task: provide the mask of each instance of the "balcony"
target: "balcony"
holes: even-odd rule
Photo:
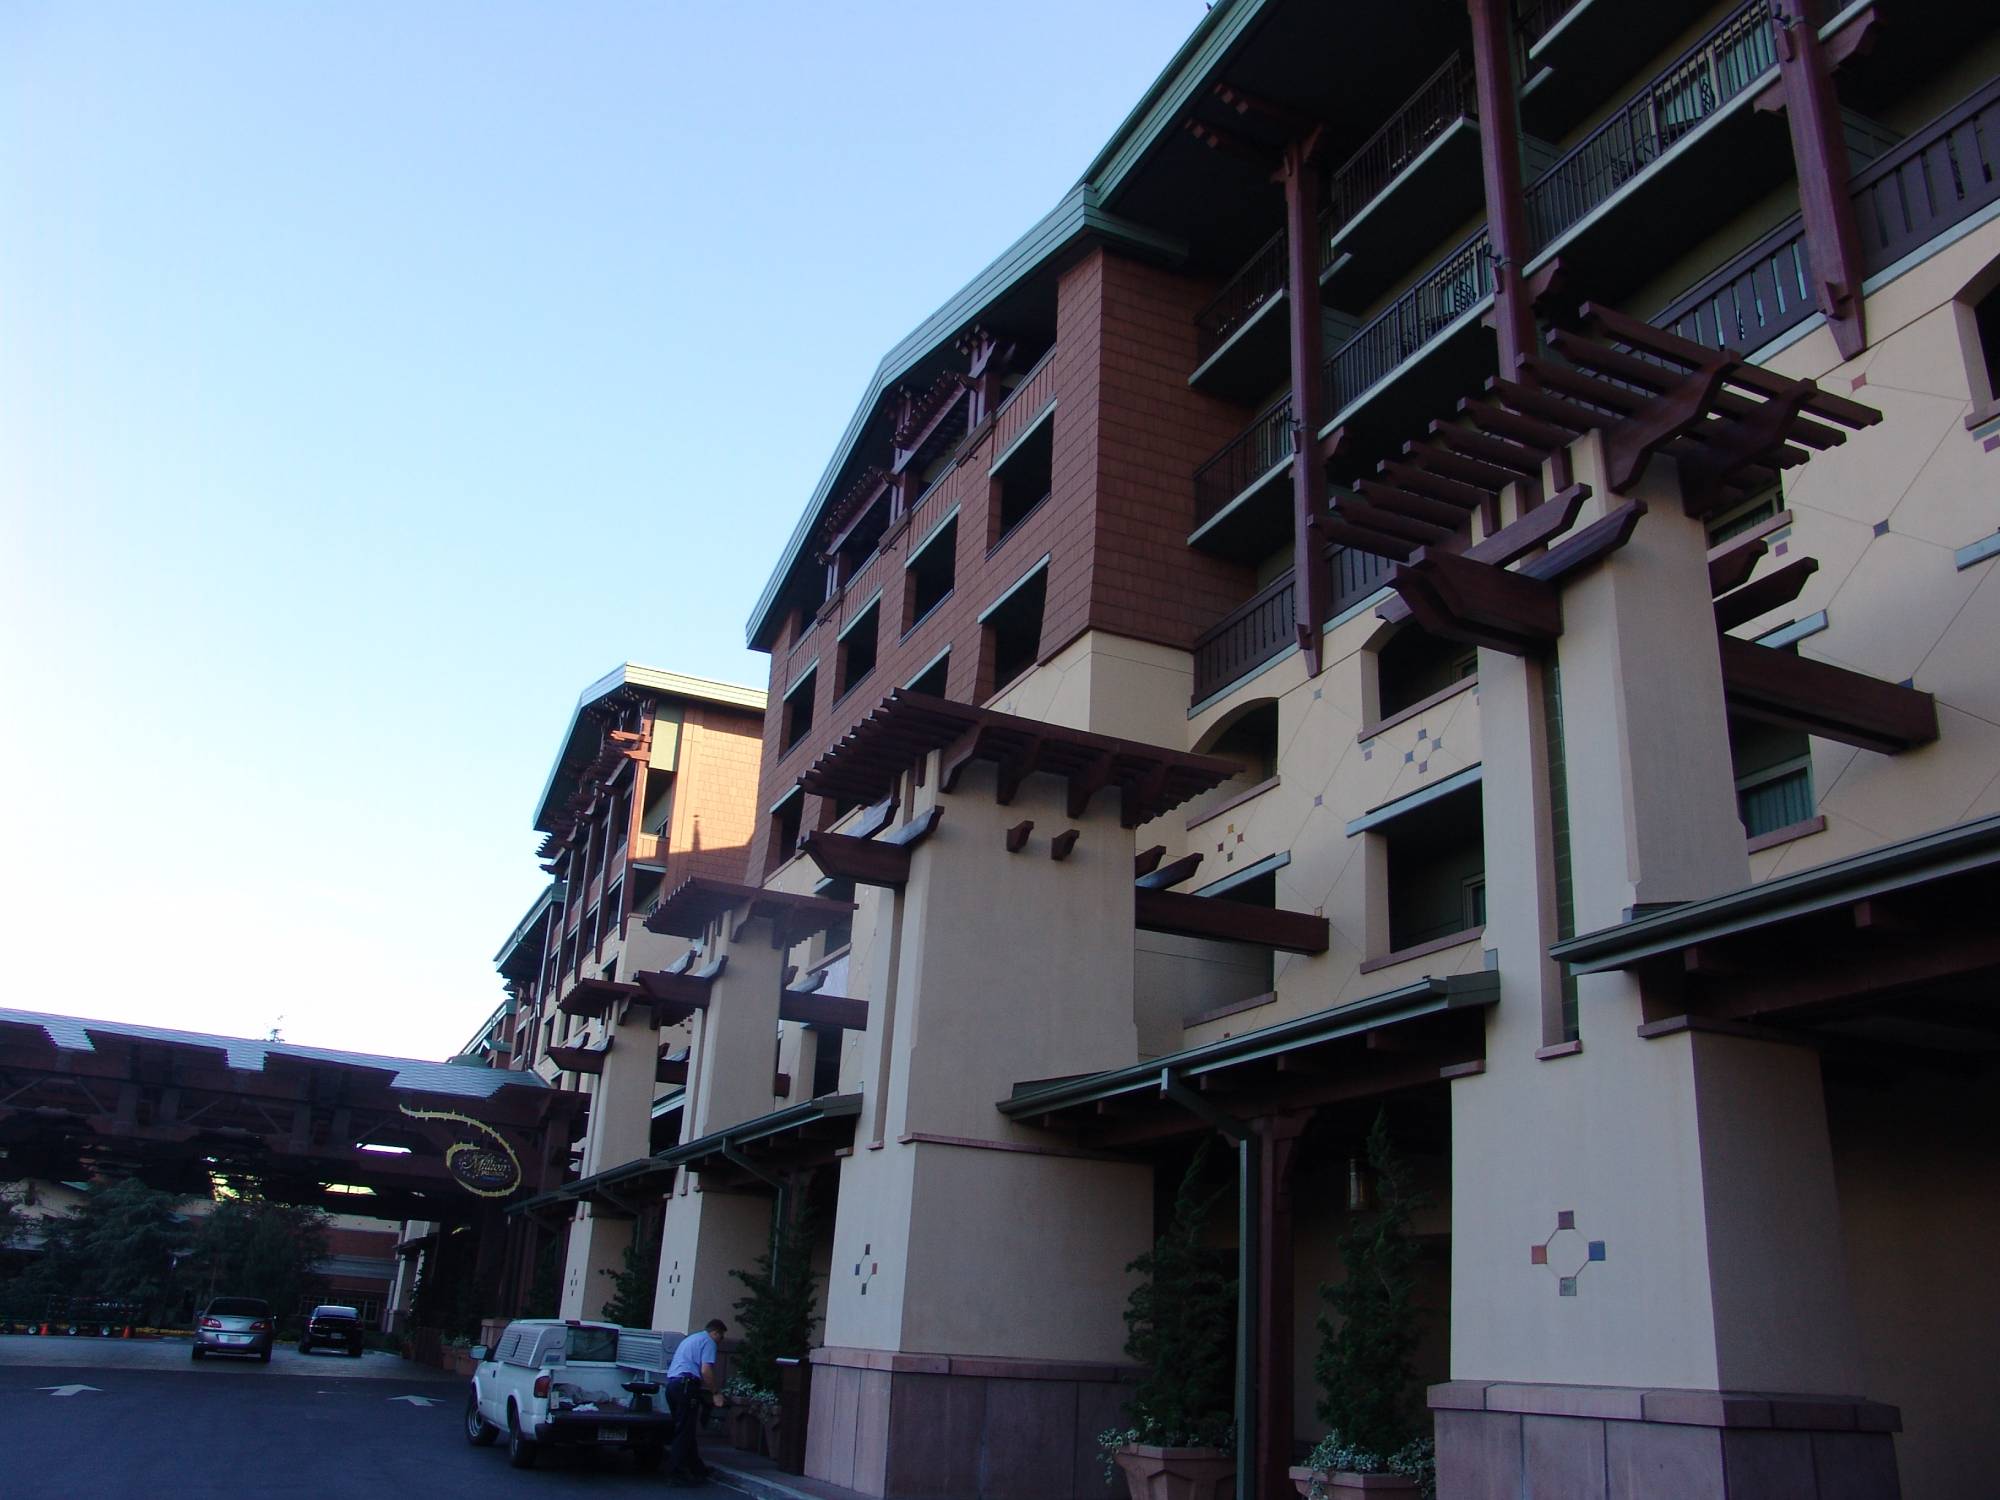
[[[1483,197],[1475,88],[1470,63],[1454,52],[1331,177],[1321,227],[1320,278],[1329,302],[1350,307],[1365,307],[1386,291],[1412,260],[1482,209]]]
[[[1260,412],[1243,431],[1197,470],[1194,477],[1196,527],[1187,540],[1189,545],[1240,561],[1252,561],[1267,555],[1292,534],[1289,502],[1291,458],[1294,452],[1294,427],[1290,395],[1286,394]]]
[[[1296,612],[1295,572],[1291,569],[1200,635],[1193,649],[1193,702],[1199,703],[1282,654],[1296,642]],[[1331,569],[1330,619],[1381,588],[1394,564],[1388,559],[1342,547],[1330,549],[1327,564]]]
[[[630,847],[630,862],[636,866],[655,869],[663,868],[667,857],[669,841],[668,833],[661,831],[634,835]]]
[[[1469,387],[1471,357],[1483,358],[1490,373],[1490,335],[1480,327],[1479,315],[1493,294],[1492,258],[1486,229],[1482,228],[1442,260],[1331,355],[1324,366],[1325,402],[1330,416],[1321,433],[1358,421],[1388,436],[1405,436],[1421,428],[1424,415],[1446,408]]]
[[[2000,80],[1993,80],[1855,174],[1850,183],[1866,275],[1874,275],[2000,199]],[[1796,214],[1732,258],[1707,278],[1648,320],[1712,349],[1727,346],[1753,354],[1815,314],[1814,279],[1800,219]]]
[[[1289,365],[1287,319],[1282,310],[1287,274],[1287,236],[1282,229],[1253,254],[1196,316],[1197,366],[1188,383],[1211,395],[1248,404],[1280,378]]]
[[[1532,182],[1525,191],[1528,232],[1537,249],[1531,270],[1557,250],[1578,282],[1613,297],[1720,227],[1792,173],[1789,137],[1782,117],[1748,107],[1763,85],[1776,78],[1776,58],[1768,0],[1751,0],[1733,11]]]
[[[1626,78],[1665,47],[1707,8],[1697,0],[1652,0],[1637,6],[1626,0],[1522,0],[1517,7],[1517,22],[1523,50],[1520,69],[1523,124],[1543,135],[1560,135],[1571,127],[1610,90],[1607,85]]]

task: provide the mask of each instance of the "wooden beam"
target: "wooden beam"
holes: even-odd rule
[[[1166,852],[1166,845],[1156,845],[1135,854],[1135,879],[1147,875],[1158,867]]]
[[[1718,631],[1727,631],[1795,600],[1818,567],[1817,559],[1801,557],[1715,600],[1714,609]]]
[[[1467,523],[1468,511],[1451,503],[1364,478],[1356,481],[1354,488],[1370,505],[1380,510],[1455,532]]]
[[[1748,580],[1756,565],[1768,549],[1766,537],[1760,532],[1752,532],[1726,541],[1709,550],[1707,557],[1707,573],[1712,596],[1719,596],[1739,587]]]
[[[1399,460],[1382,460],[1377,467],[1384,479],[1402,489],[1422,494],[1451,503],[1466,511],[1476,510],[1492,502],[1496,497],[1496,491],[1447,477]]]
[[[1489,646],[1515,655],[1532,656],[1546,650],[1562,632],[1561,598],[1553,585],[1518,572],[1456,555],[1426,551],[1391,577],[1390,584],[1408,605],[1412,615],[1431,633],[1472,644]]]
[[[1939,733],[1933,695],[1824,662],[1725,636],[1719,640],[1724,685],[1730,711],[1889,755],[1934,741]]]
[[[857,885],[900,889],[909,879],[911,850],[879,840],[814,830],[801,840],[800,848],[828,878],[847,878]]]
[[[1324,953],[1329,945],[1329,923],[1324,917],[1159,889],[1136,888],[1135,893],[1135,925],[1142,930],[1212,940],[1235,942],[1304,954]]]
[[[1465,556],[1476,562],[1502,566],[1512,563],[1569,529],[1584,503],[1594,493],[1588,484],[1572,484],[1466,551]]]
[[[1138,877],[1136,884],[1141,889],[1167,889],[1180,884],[1191,878],[1202,862],[1204,856],[1198,851],[1156,869],[1147,872]]]
[[[866,1028],[869,1008],[868,1001],[788,989],[781,994],[779,1020],[828,1027],[861,1030]]]

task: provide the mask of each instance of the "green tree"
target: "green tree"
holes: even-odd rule
[[[735,1359],[734,1374],[758,1390],[774,1392],[778,1389],[778,1359],[805,1357],[817,1322],[816,1289],[819,1278],[810,1270],[813,1240],[810,1216],[802,1207],[777,1233],[775,1266],[771,1253],[760,1257],[755,1271],[731,1270],[731,1276],[745,1286],[748,1294],[734,1302],[743,1340]]]
[[[1385,1114],[1379,1112],[1367,1139],[1367,1157],[1376,1182],[1377,1209],[1372,1215],[1357,1215],[1338,1242],[1346,1279],[1320,1287],[1327,1310],[1316,1321],[1322,1344],[1313,1364],[1321,1392],[1316,1412],[1350,1448],[1393,1455],[1416,1435],[1414,1350],[1419,1337],[1412,1295],[1417,1245],[1409,1229],[1413,1215],[1428,1200],[1413,1187],[1408,1165],[1393,1148]]]
[[[74,1248],[80,1274],[74,1289],[86,1296],[135,1304],[141,1318],[153,1322],[179,1304],[176,1266],[192,1242],[193,1232],[177,1195],[148,1187],[137,1179],[126,1178],[96,1186],[75,1215]]]
[[[600,1315],[605,1320],[627,1327],[650,1328],[656,1287],[660,1245],[657,1236],[643,1236],[636,1234],[623,1253],[623,1269],[618,1271],[605,1269],[598,1272],[612,1281],[613,1291],[603,1304]]]
[[[1229,1447],[1233,1432],[1234,1388],[1234,1341],[1237,1286],[1232,1255],[1203,1246],[1203,1234],[1229,1185],[1203,1186],[1214,1144],[1205,1140],[1179,1185],[1170,1222],[1151,1250],[1126,1267],[1141,1277],[1128,1298],[1126,1354],[1145,1369],[1126,1408],[1139,1441],[1169,1446]]]
[[[562,1267],[561,1258],[562,1242],[554,1236],[544,1236],[536,1254],[534,1272],[523,1316],[533,1318],[554,1318],[559,1311]]]
[[[328,1216],[317,1208],[279,1203],[254,1195],[241,1195],[220,1200],[202,1226],[196,1247],[197,1301],[216,1294],[257,1297],[269,1302],[280,1318],[292,1317],[321,1286],[316,1267],[328,1254]]]

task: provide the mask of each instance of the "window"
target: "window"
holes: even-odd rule
[[[1711,549],[1750,530],[1778,514],[1782,504],[1779,491],[1773,490],[1725,513],[1708,524],[1707,541]]]
[[[836,699],[843,697],[866,678],[874,669],[878,655],[880,607],[879,598],[855,617],[841,634],[837,658],[836,685]]]
[[[813,724],[817,669],[815,663],[784,697],[782,708],[781,750],[790,750],[809,732]]]
[[[949,653],[948,649],[941,653],[906,685],[910,691],[938,697],[948,697],[947,688]]]
[[[957,520],[955,514],[929,535],[912,554],[906,565],[902,633],[906,635],[925,619],[952,593],[955,583]]]
[[[1974,363],[1972,384],[1976,410],[1992,415],[1996,403],[2000,403],[2000,282],[1996,284],[1972,306],[1972,321],[1978,347]],[[1977,385],[1982,374],[1985,382],[1983,396]]]
[[[1382,861],[1380,877],[1386,881],[1387,954],[1436,942],[1484,925],[1486,903],[1482,789],[1475,769],[1371,813],[1349,825],[1349,833],[1365,831],[1380,842],[1370,855]],[[1370,920],[1371,948],[1385,940],[1381,927]]]
[[[1029,670],[1039,657],[1046,592],[1047,558],[982,615],[980,698],[992,696]]]
[[[1052,492],[1053,406],[997,458],[989,474],[988,551],[996,547],[1024,521]]]
[[[1377,677],[1378,719],[1387,719],[1459,682],[1477,675],[1477,650],[1461,643],[1443,639],[1411,624],[1397,631],[1375,654]]]
[[[766,857],[766,873],[777,868],[795,855],[802,830],[803,791],[796,786],[770,810],[770,842]]]
[[[1798,730],[1733,718],[1729,726],[1739,817],[1750,839],[1808,822],[1815,812],[1809,736]]]

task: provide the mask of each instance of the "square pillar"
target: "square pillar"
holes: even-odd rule
[[[1120,1415],[1127,1265],[1152,1244],[1152,1169],[1069,1150],[1009,1121],[994,1108],[1020,1081],[1128,1065],[1139,1056],[1133,1009],[1133,830],[1121,827],[1116,792],[1105,792],[1072,817],[1062,780],[1029,774],[1001,805],[993,767],[976,762],[943,794],[935,755],[906,817],[942,805],[944,819],[914,852],[906,886],[881,898],[865,971],[870,1017],[862,1083],[865,1104],[853,1154],[842,1162],[823,1346],[817,1353],[806,1473],[880,1496],[946,1493],[1101,1494],[1082,1450]],[[1051,838],[1072,828],[1079,832],[1063,860],[1051,859]],[[1008,829],[1033,822],[1018,852],[1008,852]]]
[[[1859,1367],[1817,1054],[1776,1041],[1690,1029],[1644,1039],[1640,1025],[1678,1011],[1673,997],[1620,972],[1578,981],[1580,1048],[1549,1045],[1560,1033],[1560,974],[1546,956],[1555,928],[1549,738],[1558,734],[1567,777],[1568,850],[1576,932],[1611,927],[1650,905],[1702,899],[1750,884],[1745,835],[1737,815],[1702,523],[1685,516],[1672,463],[1656,459],[1634,492],[1649,505],[1627,546],[1564,587],[1562,633],[1551,661],[1481,655],[1487,869],[1515,874],[1490,881],[1485,945],[1497,952],[1504,994],[1490,1021],[1485,1073],[1453,1081],[1452,1383],[1435,1391],[1442,1500],[1484,1494],[1623,1496],[1618,1472],[1678,1474],[1676,1493],[1750,1496],[1738,1479],[1751,1446],[1792,1484],[1796,1454],[1811,1485],[1814,1424],[1836,1420],[1867,1449],[1862,1470],[1894,1465],[1883,1409],[1858,1400]],[[1597,489],[1596,514],[1630,497],[1609,491],[1595,437],[1573,446],[1577,477]],[[1599,1454],[1587,1484],[1568,1487],[1575,1439]],[[1558,672],[1560,716],[1550,715],[1544,673]]]

